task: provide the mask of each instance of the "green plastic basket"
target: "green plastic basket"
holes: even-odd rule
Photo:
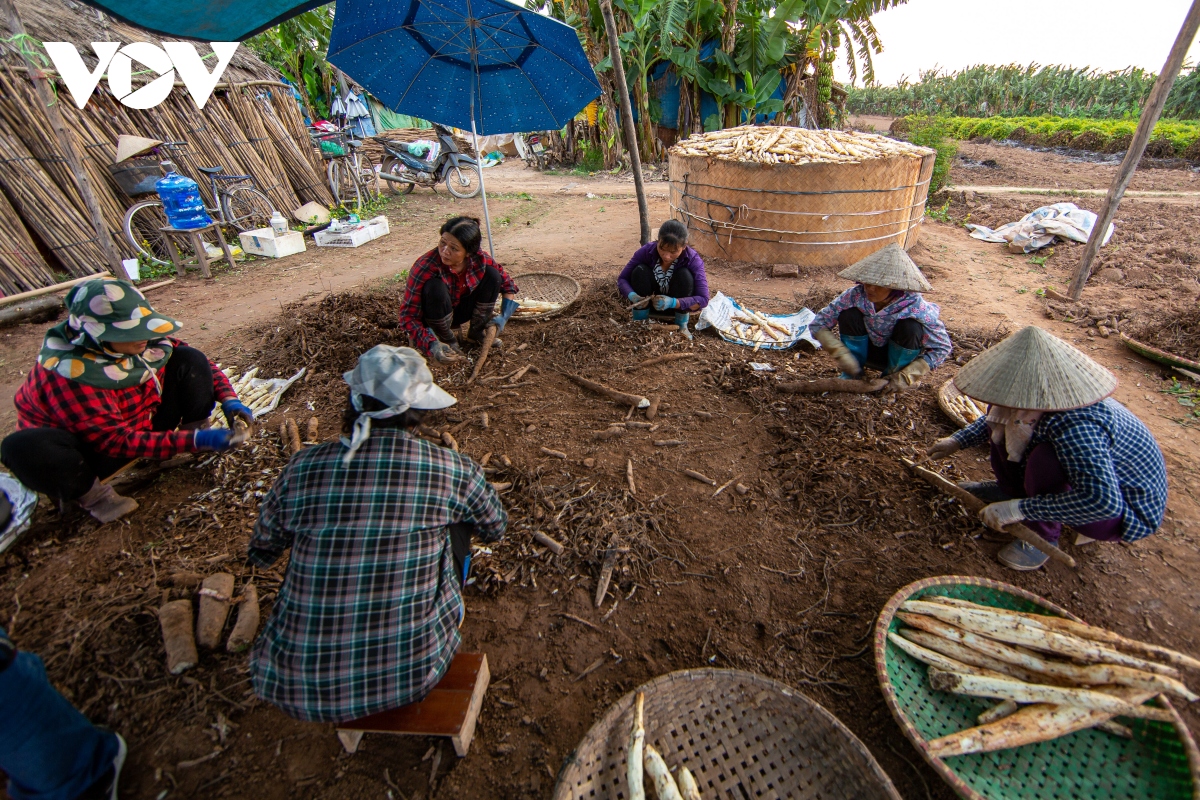
[[[942,595],[1000,608],[1077,619],[1070,612],[1018,587],[986,579],[958,576],[944,576],[918,581],[899,590],[883,608],[875,630],[875,656],[877,673],[885,698],[901,729],[932,767],[963,797],[972,800],[1065,800],[1082,797],[1091,800],[1125,800],[1139,798],[1200,800],[1200,752],[1182,720],[1166,700],[1161,703],[1175,715],[1175,725],[1147,720],[1119,720],[1134,731],[1131,740],[1093,729],[1082,730],[1054,740],[988,753],[938,758],[931,755],[925,742],[975,725],[977,716],[997,702],[932,690],[927,681],[927,667],[889,642],[886,634],[901,627],[895,615],[903,602],[929,595]]]

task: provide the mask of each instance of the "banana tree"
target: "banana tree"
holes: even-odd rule
[[[249,39],[246,44],[264,61],[279,70],[298,88],[306,113],[314,120],[328,115],[327,97],[334,78],[334,70],[325,58],[333,23],[334,5],[328,4],[297,15],[274,27]]]

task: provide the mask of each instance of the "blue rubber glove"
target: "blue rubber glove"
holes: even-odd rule
[[[230,449],[233,433],[228,429],[201,429],[194,432],[194,447],[200,451],[214,451],[221,452]]]
[[[497,335],[502,332],[507,322],[519,306],[519,304],[515,299],[503,298],[501,304],[501,313],[493,318],[491,323],[497,327]]]
[[[641,302],[644,298],[635,292],[632,291],[628,293],[627,298],[631,303],[636,303]]]
[[[655,297],[653,301],[654,308],[659,311],[664,311],[677,308],[679,305],[678,301],[674,298],[660,295]]]
[[[240,417],[251,427],[254,423],[254,412],[245,405],[239,400],[237,398],[226,400],[221,403],[222,411],[230,428],[233,427],[235,419]]]

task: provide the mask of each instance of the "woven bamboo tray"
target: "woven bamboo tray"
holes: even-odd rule
[[[949,401],[963,396],[951,379],[943,383],[937,394],[937,401],[940,409],[948,416],[961,428],[964,428],[976,420],[967,418]]]
[[[905,735],[939,774],[966,800],[1063,800],[1082,797],[1090,800],[1200,798],[1200,752],[1181,718],[1165,699],[1160,702],[1176,716],[1174,725],[1147,720],[1120,720],[1135,732],[1132,741],[1093,729],[1083,730],[1058,739],[989,753],[942,758],[931,757],[925,742],[975,725],[978,714],[994,705],[994,701],[934,691],[928,686],[926,666],[888,642],[887,633],[900,627],[895,615],[902,602],[935,593],[996,607],[1079,620],[1073,614],[1039,596],[1008,584],[974,577],[944,576],[917,581],[899,590],[884,607],[877,621],[874,646],[877,675],[888,705]]]
[[[1162,364],[1173,367],[1178,367],[1194,371],[1200,371],[1200,363],[1154,347],[1131,338],[1121,332],[1120,340],[1127,348],[1144,357]]]
[[[645,692],[646,743],[656,746],[672,771],[684,764],[694,773],[703,798],[794,798],[806,800],[875,799],[899,800],[899,794],[864,745],[828,711],[784,684],[748,672],[719,669],[683,670],[660,676],[624,696],[591,728],[564,764],[553,796],[555,800],[627,800],[626,757],[636,691]]]
[[[514,314],[510,321],[541,321],[563,314],[577,302],[581,295],[581,286],[575,279],[563,274],[550,272],[532,272],[513,276],[513,280],[520,287],[517,296],[518,301],[524,299],[563,304],[561,308],[538,314]],[[500,298],[496,307],[499,314]]]

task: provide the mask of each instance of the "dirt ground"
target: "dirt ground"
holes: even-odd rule
[[[632,329],[610,285],[637,242],[636,206],[629,180],[532,173],[510,163],[487,172],[498,259],[514,273],[545,269],[572,274],[585,286],[583,303],[553,321],[511,324],[477,384],[465,388],[466,365],[434,370],[460,403],[428,421],[478,460],[491,453],[492,480],[508,482],[509,535],[479,558],[466,598],[463,649],[487,653],[493,677],[470,756],[460,761],[446,743],[368,734],[356,756],[344,755],[331,726],[297,722],[253,698],[244,655],[207,651],[196,668],[177,678],[166,674],[156,611],[165,596],[190,596],[179,573],[230,570],[243,582],[251,573],[241,566],[258,501],[285,462],[275,430],[282,419],[319,417],[323,440],[333,439],[344,394],[339,374],[374,343],[403,343],[394,318],[405,269],[434,243],[441,219],[480,206],[421,191],[390,206],[391,236],[353,251],[315,250],[278,262],[253,262],[208,283],[191,276],[150,296],[155,305],[185,321],[184,338],[226,365],[259,365],[265,375],[308,370],[250,447],[226,456],[200,458],[132,491],[143,506],[127,521],[101,526],[42,507],[30,536],[0,559],[0,619],[20,646],[43,656],[55,684],[93,719],[121,731],[131,744],[122,797],[547,798],[573,745],[621,694],[660,673],[705,665],[753,670],[793,685],[835,713],[869,748],[906,798],[954,796],[902,737],[879,692],[868,643],[875,616],[891,594],[908,582],[943,573],[984,576],[1015,583],[1128,635],[1200,653],[1197,607],[1198,430],[1164,386],[1164,370],[1047,308],[1037,288],[1065,286],[1083,248],[1066,244],[1031,259],[967,237],[960,221],[1006,222],[1053,198],[955,197],[945,223],[928,219],[912,255],[930,279],[957,351],[927,386],[894,402],[857,396],[801,397],[773,390],[776,376],[833,376],[825,358],[802,352],[752,352],[703,333],[690,343],[663,328]],[[1026,323],[1038,324],[1075,343],[1120,376],[1117,397],[1151,426],[1167,458],[1172,493],[1160,533],[1137,544],[1070,549],[1080,566],[1011,574],[993,560],[998,547],[959,509],[911,482],[900,463],[954,428],[936,406],[934,390],[976,351]],[[1135,200],[1124,204],[1103,263],[1122,274],[1086,287],[1082,304],[1131,321],[1197,301],[1197,248],[1190,206]],[[820,303],[845,286],[831,271],[803,271],[800,280],[771,278],[761,265],[709,262],[709,284],[761,310],[781,311]],[[574,386],[564,371],[662,399],[656,429],[630,427],[617,439],[592,438],[627,412]],[[45,325],[27,325],[0,336],[0,385],[9,399],[35,357]],[[598,610],[592,600],[604,552],[622,549],[611,589]],[[956,454],[942,470],[955,479],[985,475],[983,453]],[[255,575],[266,614],[285,568]],[[665,184],[650,183],[652,223],[667,217]],[[559,557],[532,543],[537,529],[567,545]],[[1036,154],[1043,176],[1069,168],[1060,156]],[[694,356],[642,369],[640,362],[668,352]],[[637,493],[627,492],[626,462],[632,462]],[[751,371],[750,360],[772,364],[775,374]],[[684,468],[703,473],[715,486],[686,478]],[[1101,199],[1063,196],[1094,210]],[[532,366],[514,385],[504,376]]]

